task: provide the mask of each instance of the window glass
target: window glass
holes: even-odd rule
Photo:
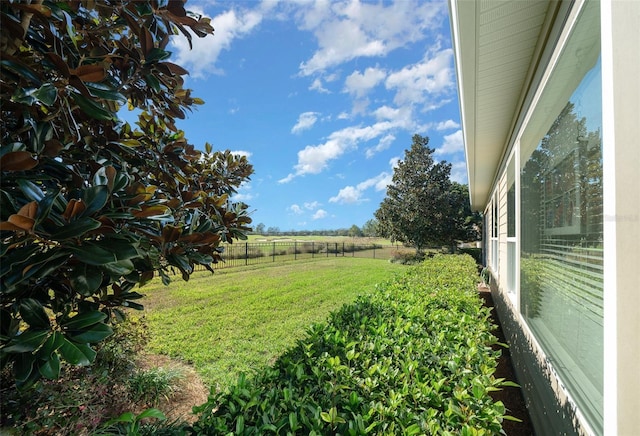
[[[516,200],[515,169],[515,163],[512,157],[507,167],[507,291],[515,295],[516,281]]]
[[[521,209],[520,308],[528,324],[574,399],[597,433],[602,433],[603,368],[603,287],[602,144],[601,137],[602,123],[599,15],[598,2],[587,2],[561,54],[521,139],[520,192]]]

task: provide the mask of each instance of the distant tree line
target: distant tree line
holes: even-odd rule
[[[262,223],[257,224],[251,233],[266,236],[308,236],[312,235],[317,236],[333,236],[356,237],[378,237],[378,222],[374,219],[370,219],[361,227],[355,224],[354,224],[349,228],[344,228],[325,230],[290,230],[284,231],[277,227],[272,226],[267,227]]]

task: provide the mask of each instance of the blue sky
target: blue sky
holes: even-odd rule
[[[452,180],[467,183],[447,7],[447,3],[403,0],[395,2],[326,1],[256,2],[221,2],[190,0],[186,9],[211,17],[215,35],[202,39],[194,38],[194,50],[189,50],[186,40],[177,38],[170,45],[174,61],[190,71],[185,85],[206,102],[178,124],[190,142],[202,150],[206,141],[219,150],[227,149],[247,155],[255,170],[250,182],[244,185],[234,198],[250,205],[254,226],[260,223],[285,231],[347,228],[354,224],[361,226],[372,217],[384,197],[393,172],[393,166],[410,146],[412,134],[430,136],[430,146],[436,149],[436,158],[453,163]]]

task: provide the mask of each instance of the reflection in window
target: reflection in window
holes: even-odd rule
[[[603,361],[603,258],[601,104],[601,85],[599,51],[599,17],[598,4],[594,2],[587,4],[536,107],[533,121],[523,136],[529,140],[521,143],[520,199],[521,209],[520,308],[528,324],[574,399],[597,432],[602,433]]]

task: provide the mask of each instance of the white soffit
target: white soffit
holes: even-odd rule
[[[528,84],[528,75],[545,21],[549,2],[540,0],[499,1],[495,0],[451,0],[451,15],[465,144],[472,209],[483,210],[486,204],[505,148],[508,144],[510,132],[520,109],[519,104]]]

